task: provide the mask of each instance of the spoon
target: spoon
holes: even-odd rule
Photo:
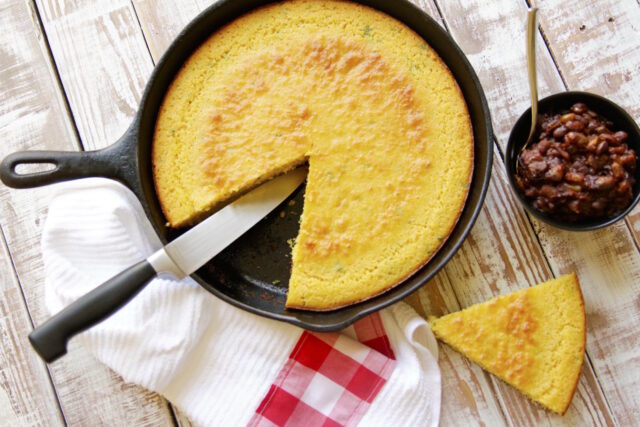
[[[536,63],[535,49],[536,31],[536,20],[538,8],[536,7],[532,7],[528,9],[527,16],[526,47],[529,86],[530,90],[531,106],[531,125],[528,137],[525,143],[520,150],[520,152],[524,151],[532,141],[535,133],[537,123],[538,111],[538,93],[537,86]],[[519,160],[516,164],[516,168],[519,166]]]

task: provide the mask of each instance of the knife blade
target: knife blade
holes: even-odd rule
[[[306,171],[299,169],[266,182],[204,220],[147,258],[131,266],[80,298],[36,328],[29,335],[29,339],[36,352],[49,364],[65,354],[68,340],[74,335],[104,320],[128,302],[159,273],[172,273],[178,280],[194,272],[243,234],[286,199],[305,179]]]

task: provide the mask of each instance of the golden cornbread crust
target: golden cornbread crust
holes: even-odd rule
[[[399,284],[429,261],[450,235],[465,204],[473,169],[473,134],[465,101],[451,73],[430,46],[403,24],[375,10],[346,1],[298,0],[273,4],[247,14],[215,33],[191,56],[170,87],[159,113],[153,147],[154,180],[161,205],[171,227],[188,226],[234,197],[275,176],[308,161],[309,169],[300,229],[293,251],[287,307],[311,310],[330,310],[371,298]]]
[[[565,413],[576,390],[584,358],[586,343],[586,321],[584,303],[578,280],[574,272],[553,280],[472,306],[464,310],[429,321],[436,337],[485,369],[516,388],[534,401],[559,414]]]

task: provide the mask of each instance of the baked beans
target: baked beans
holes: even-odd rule
[[[568,111],[558,114],[542,116],[536,141],[519,154],[516,181],[519,188],[536,209],[558,220],[572,222],[588,219],[598,219],[614,216],[629,206],[633,197],[634,177],[637,160],[635,151],[626,144],[628,137],[627,132],[611,130],[614,124],[589,109],[584,103],[576,103]]]

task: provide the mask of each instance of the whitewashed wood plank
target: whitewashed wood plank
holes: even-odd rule
[[[38,23],[37,14],[30,1],[4,1],[1,15],[2,28],[0,53],[2,57],[0,79],[2,86],[0,93],[0,127],[3,137],[0,153],[2,157],[14,151],[29,149],[75,150],[78,146],[73,127]],[[51,366],[51,375],[58,394],[66,422],[76,425],[91,425],[98,418],[108,424],[117,425],[122,423],[156,425],[171,424],[171,417],[165,402],[157,396],[142,393],[140,388],[122,387],[122,381],[115,378],[113,373],[82,351],[74,351],[61,361]],[[39,243],[51,189],[13,190],[0,186],[1,203],[0,218],[31,315],[36,323],[42,322],[48,315],[43,304],[43,270]],[[48,417],[49,424],[60,418],[59,414],[51,413]],[[35,398],[33,402],[47,409],[48,403]],[[80,414],[75,407],[84,407],[87,414]],[[12,13],[18,13],[18,19],[9,19]],[[35,355],[30,348],[27,360]]]
[[[0,230],[0,395],[0,425],[19,425],[44,426],[63,425],[64,421],[57,400],[47,369],[37,355],[32,350],[27,337],[32,328],[31,322],[3,235]]]
[[[127,1],[110,2],[88,1],[58,2],[50,1],[38,2],[47,36],[85,149],[96,149],[110,144],[127,128],[134,116],[144,85],[153,65],[132,5]],[[140,407],[149,406],[143,401],[148,400],[163,402],[161,398],[140,388],[127,385],[120,385],[141,398]],[[91,416],[90,407],[77,400],[70,394],[69,398],[73,406],[70,410],[79,417]],[[154,424],[158,422],[165,424],[172,422],[162,404],[162,419],[149,418],[145,423]],[[109,376],[104,378],[105,382],[113,381],[119,385],[122,380],[109,371]],[[176,13],[181,13],[182,5],[177,5]],[[84,377],[78,376],[75,380],[82,382]],[[142,413],[139,407],[133,413]],[[158,29],[159,34],[163,34],[163,29]],[[91,387],[94,382],[85,386]]]
[[[638,305],[631,304],[638,292],[638,254],[624,223],[600,232],[576,235],[541,226],[536,229],[555,275],[575,270],[582,282],[587,308],[587,348],[598,380],[613,411],[614,421],[630,419],[637,423],[637,404],[631,405],[632,400],[639,401],[634,391],[623,396],[621,390],[639,390],[638,375],[629,374],[629,364],[616,356],[625,354],[622,341],[637,337],[623,344],[637,347],[640,326]],[[446,24],[477,70],[489,99],[499,143],[503,148],[511,126],[517,117],[528,105],[528,90],[524,49],[524,22],[526,10],[526,3],[503,1],[490,2],[468,1],[463,3],[439,2]],[[542,95],[563,90],[562,83],[549,54],[544,48],[538,50],[539,79]],[[616,281],[617,292],[612,292],[598,283],[603,276]],[[598,317],[594,315],[593,307],[599,307],[599,311],[607,314],[606,328],[598,327]],[[598,357],[598,349],[594,343],[602,343],[607,352]],[[616,262],[602,262],[608,257],[617,257]]]
[[[564,3],[558,0],[540,0],[538,4],[540,25],[547,38],[551,51],[569,89],[590,91],[605,96],[622,105],[637,121],[640,117],[640,95],[637,74],[640,69],[640,8],[636,0],[584,0],[579,8],[572,8],[561,7]]]
[[[205,9],[217,1],[218,0],[195,0],[200,10],[204,10]],[[160,1],[165,1],[163,0],[162,0]]]
[[[153,65],[132,5],[127,0],[101,1],[76,0],[72,1],[37,0],[37,4],[56,65],[83,145],[85,149],[101,148],[114,142],[129,126],[138,108],[138,103]]]
[[[191,20],[202,10],[200,5],[194,0],[184,0],[180,2],[161,0],[157,1],[153,0],[133,0],[132,2],[134,7],[144,34],[144,36],[152,56],[153,60],[157,62],[169,45],[186,24]]]
[[[448,29],[462,49],[478,75],[486,94],[493,120],[493,127],[500,146],[504,149],[511,129],[517,117],[530,106],[524,43],[526,10],[526,2],[506,0],[497,0],[486,2],[477,0],[451,1],[438,1],[438,3]],[[544,41],[538,33],[537,40],[537,58],[539,93],[541,97],[564,90],[557,70],[550,56],[544,52]]]

